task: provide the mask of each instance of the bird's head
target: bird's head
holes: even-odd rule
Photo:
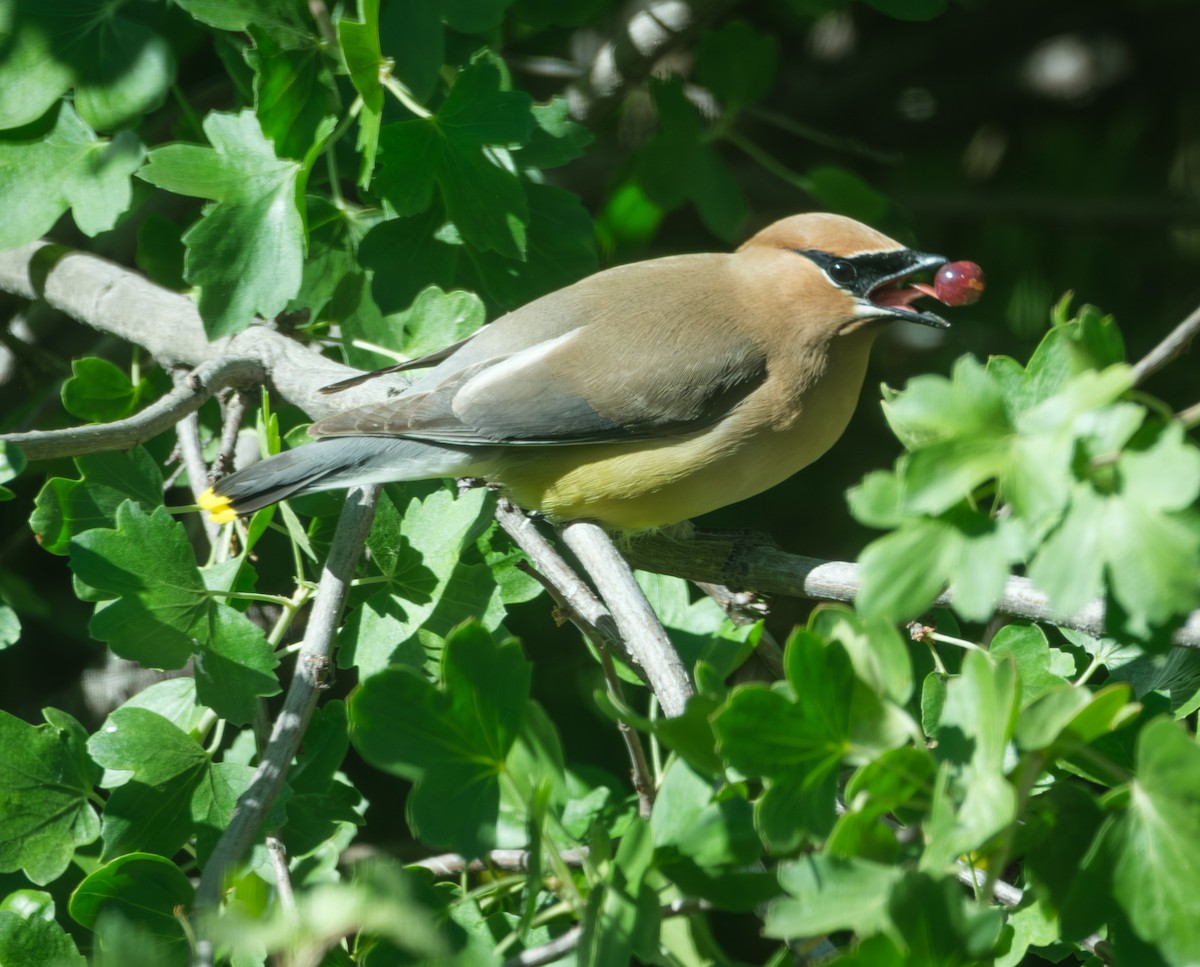
[[[828,213],[806,213],[785,218],[760,231],[739,248],[738,253],[775,253],[772,261],[777,268],[783,259],[796,259],[786,274],[795,284],[810,319],[824,319],[837,334],[849,334],[897,319],[945,329],[950,324],[936,313],[917,309],[911,303],[925,295],[951,305],[975,300],[956,296],[947,289],[909,280],[918,273],[935,273],[949,262],[941,255],[918,252],[853,219]],[[982,292],[982,275],[975,266],[977,290]]]

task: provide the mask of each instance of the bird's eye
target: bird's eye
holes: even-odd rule
[[[835,260],[829,264],[828,273],[831,279],[839,285],[846,285],[855,281],[858,273],[856,268],[851,262],[844,260]]]

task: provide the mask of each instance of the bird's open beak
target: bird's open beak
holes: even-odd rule
[[[878,280],[868,292],[865,300],[873,306],[887,310],[888,314],[907,321],[920,323],[935,328],[944,329],[950,327],[950,323],[936,313],[914,309],[911,304],[922,295],[937,299],[933,286],[920,282],[911,283],[906,280],[918,272],[935,271],[948,261],[944,256],[909,251],[904,267]]]

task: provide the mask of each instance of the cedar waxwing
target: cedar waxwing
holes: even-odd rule
[[[923,294],[959,303],[926,284],[907,285],[909,275],[945,266],[944,257],[914,252],[855,220],[830,214],[803,214],[777,221],[730,254],[692,254],[661,258],[602,271],[507,314],[456,345],[385,371],[435,367],[398,396],[319,420],[307,432],[322,439],[259,462],[220,480],[199,501],[218,524],[295,494],[372,483],[442,477],[476,477],[503,488],[519,506],[559,521],[588,518],[616,531],[648,530],[686,520],[769,489],[817,459],[842,435],[858,400],[871,344],[883,326],[897,318],[943,329],[947,321],[909,305]],[[360,382],[373,373],[326,389]]]

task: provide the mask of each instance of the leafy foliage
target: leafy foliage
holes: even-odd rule
[[[0,502],[20,506],[62,589],[33,588],[12,568],[0,566],[0,643],[6,658],[43,647],[26,630],[83,608],[90,648],[172,674],[83,723],[53,707],[37,726],[0,711],[0,962],[39,966],[188,963],[196,930],[218,939],[218,958],[241,967],[277,963],[499,965],[530,949],[571,941],[581,965],[779,963],[804,949],[846,965],[1200,962],[1200,797],[1200,650],[1172,648],[1172,638],[1200,605],[1200,453],[1190,421],[1139,388],[1114,319],[1062,299],[1038,347],[982,360],[970,355],[884,394],[884,417],[904,451],[888,471],[878,451],[849,500],[852,516],[880,534],[863,551],[856,609],[821,605],[785,638],[780,681],[742,680],[745,660],[772,645],[764,626],[737,627],[675,577],[638,576],[698,687],[682,717],[658,717],[635,666],[558,640],[539,584],[493,521],[493,496],[434,483],[386,488],[338,630],[337,680],[316,710],[252,850],[228,875],[219,918],[198,923],[195,890],[257,769],[282,662],[288,668],[341,503],[334,494],[308,496],[206,539],[193,517],[173,518],[167,439],[53,466],[29,513],[22,488],[33,477],[18,447],[0,442]],[[408,360],[467,337],[491,317],[594,271],[600,246],[631,258],[675,220],[731,243],[745,234],[751,212],[815,204],[907,232],[882,169],[864,176],[872,145],[778,116],[774,94],[800,83],[794,59],[818,78],[812,113],[859,114],[791,31],[823,39],[829,59],[847,24],[883,23],[911,49],[947,21],[984,15],[937,0],[801,3],[717,20],[642,84],[635,75],[607,120],[604,92],[549,82],[573,28],[600,29],[616,5],[535,0],[370,0],[334,7],[297,0],[0,1],[0,248],[25,244],[52,230],[128,256],[157,283],[193,291],[210,337],[236,336],[260,317],[361,368]],[[101,345],[62,365],[61,413],[52,393],[32,393],[3,423],[121,420],[153,400],[167,380]],[[998,625],[997,601],[1016,572],[1062,616],[1099,600],[1106,607],[1103,638],[1047,623]],[[1039,332],[1050,293],[1032,258],[1000,310],[1012,332]],[[389,858],[353,859],[352,844],[379,853],[388,843],[408,861],[448,849],[485,864],[445,876]],[[302,415],[263,406],[257,432],[264,452],[303,436]],[[650,747],[649,789],[631,783],[614,722]],[[202,457],[216,457],[224,426],[210,403],[195,426]],[[794,168],[763,146],[770,125],[804,140]],[[898,102],[911,113],[923,102],[908,56]],[[1032,245],[999,223],[992,243],[1006,251]],[[992,136],[984,125],[963,160],[977,166]],[[949,165],[891,165],[949,181]],[[1100,177],[1098,158],[1071,166],[1071,178]],[[278,863],[286,866],[296,900],[285,903]],[[1024,165],[1059,171],[1026,146]],[[886,124],[877,82],[870,117]],[[928,611],[948,588],[954,610]],[[268,831],[287,851],[268,855]]]

